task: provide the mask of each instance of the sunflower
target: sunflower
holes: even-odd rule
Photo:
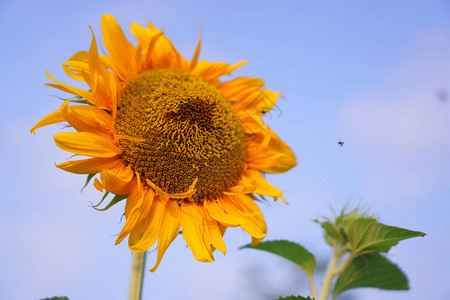
[[[103,15],[101,22],[103,43],[109,55],[99,55],[94,32],[89,51],[79,51],[63,64],[64,71],[71,78],[85,83],[90,87],[86,90],[64,84],[55,79],[47,72],[47,76],[56,83],[46,84],[75,96],[62,103],[61,108],[47,115],[30,130],[34,134],[37,128],[66,121],[76,131],[54,134],[55,144],[63,150],[88,158],[63,162],[56,167],[77,174],[88,174],[88,181],[96,175],[94,185],[98,190],[115,195],[107,208],[126,198],[125,213],[126,221],[116,241],[116,245],[128,236],[129,248],[135,252],[144,252],[157,242],[157,260],[152,272],[157,268],[166,250],[180,230],[195,259],[206,262],[213,262],[213,250],[218,249],[225,254],[226,248],[223,238],[226,228],[239,226],[251,235],[254,246],[266,235],[266,223],[256,203],[258,195],[284,199],[282,192],[268,182],[262,174],[285,172],[297,164],[292,151],[260,118],[274,106],[279,94],[265,88],[262,79],[241,77],[226,81],[218,79],[245,64],[246,60],[233,65],[223,62],[199,61],[200,37],[192,60],[184,59],[163,32],[150,23],[145,27],[139,24],[131,24],[131,31],[138,41],[136,47],[128,40],[113,16]]]

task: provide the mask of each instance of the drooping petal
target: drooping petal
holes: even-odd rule
[[[78,174],[95,174],[100,172],[106,169],[110,169],[118,166],[121,162],[120,158],[117,156],[111,157],[106,158],[100,157],[96,157],[88,159],[73,161],[68,161],[63,163],[55,166],[66,171]]]
[[[54,135],[54,139],[57,146],[66,151],[77,154],[82,155],[98,157],[112,157],[121,154],[121,150],[110,140],[102,136],[93,133],[87,132],[65,132]]]
[[[207,262],[211,262],[214,260],[212,255],[212,251],[209,242],[205,243],[205,229],[203,216],[200,209],[198,205],[192,202],[183,202],[180,208],[180,220],[182,229],[182,233],[185,240],[187,244],[193,253],[195,259],[200,261]]]
[[[39,128],[49,125],[57,123],[64,122],[65,120],[60,110],[57,110],[47,115],[38,122],[30,131],[33,134],[35,134],[36,130]]]
[[[162,223],[158,237],[158,241],[157,260],[155,265],[150,271],[151,273],[155,271],[159,265],[164,254],[168,247],[176,237],[178,235],[180,226],[180,213],[179,208],[177,202],[173,201],[166,201],[165,204],[165,208]]]

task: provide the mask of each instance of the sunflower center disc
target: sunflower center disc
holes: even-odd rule
[[[245,136],[240,122],[229,102],[217,88],[200,78],[184,72],[166,69],[153,69],[140,74],[133,78],[122,91],[120,96],[115,127],[117,134],[142,139],[138,142],[125,139],[120,139],[120,147],[123,153],[121,159],[143,178],[151,181],[167,193],[185,193],[196,178],[199,178],[195,187],[197,191],[192,198],[195,202],[207,199],[214,199],[226,189],[236,184],[242,170],[245,152]]]

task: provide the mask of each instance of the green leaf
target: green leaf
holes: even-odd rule
[[[296,243],[284,240],[277,240],[275,241],[271,241],[263,242],[253,247],[249,244],[242,247],[240,249],[246,248],[263,250],[280,256],[296,264],[305,271],[308,275],[312,275],[316,267],[316,262],[314,256],[308,251],[303,247]]]
[[[69,300],[69,298],[67,297],[63,296],[61,297],[56,297],[41,299],[42,300]]]
[[[284,297],[280,297],[274,300],[314,300],[309,297],[305,298],[301,296],[297,296],[291,295],[292,296]]]
[[[335,284],[333,292],[333,300],[344,291],[351,289],[363,287],[370,287],[388,290],[408,290],[408,280],[404,273],[393,263],[379,253],[372,253],[358,256],[353,259],[351,263],[339,277]]]
[[[425,236],[425,233],[405,229],[397,227],[389,226],[383,224],[372,218],[359,218],[361,219],[356,219],[349,223],[347,229],[347,238],[353,254],[360,254],[374,252],[387,252],[400,241],[411,238],[421,236]]]
[[[326,242],[331,246],[333,246],[335,242],[335,241],[339,241],[341,238],[341,236],[335,225],[330,222],[326,221],[321,223],[321,226],[324,230],[324,237]]]

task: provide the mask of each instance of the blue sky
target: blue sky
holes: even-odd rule
[[[321,239],[321,230],[312,220],[350,203],[367,207],[386,224],[427,232],[428,236],[400,243],[388,256],[408,274],[411,288],[410,292],[389,292],[370,289],[354,292],[354,297],[361,300],[446,299],[450,297],[446,273],[450,266],[446,250],[450,244],[449,234],[450,160],[450,101],[440,101],[436,95],[440,90],[450,90],[450,3],[446,1],[228,1],[224,2],[200,1],[192,2],[170,1],[5,1],[0,2],[1,64],[0,156],[3,162],[0,173],[3,198],[0,202],[0,234],[3,239],[0,249],[0,299],[36,299],[57,295],[66,295],[72,299],[125,299],[127,294],[130,258],[126,243],[114,247],[115,235],[121,230],[122,204],[106,212],[97,212],[87,206],[102,196],[91,187],[79,193],[85,178],[56,169],[53,162],[62,162],[71,155],[54,146],[52,135],[62,130],[58,125],[41,129],[34,137],[28,131],[41,117],[60,106],[60,101],[51,95],[65,95],[42,84],[48,81],[44,71],[65,82],[70,82],[60,66],[76,51],[89,49],[91,35],[88,25],[92,26],[97,38],[101,38],[100,23],[101,15],[107,13],[115,16],[127,34],[130,22],[144,23],[148,20],[160,27],[186,57],[190,57],[195,49],[199,24],[203,20],[203,43],[201,58],[234,63],[248,58],[250,62],[232,75],[262,77],[270,89],[283,91],[284,97],[277,105],[277,111],[267,116],[267,122],[292,147],[298,158],[298,167],[285,174],[269,176],[269,180],[284,191],[289,205],[278,202],[262,207],[269,227],[267,239],[289,239],[300,243],[315,253],[320,261],[325,262],[331,251]],[[178,238],[170,247],[156,273],[147,274],[143,299],[271,299],[281,295],[306,293],[306,278],[289,263],[269,254],[237,249],[248,242],[250,237],[238,228],[226,232],[227,256],[216,253],[216,262],[209,264],[195,261],[182,238]],[[151,253],[147,268],[153,264],[155,254]],[[338,139],[345,141],[344,148],[337,145]]]

